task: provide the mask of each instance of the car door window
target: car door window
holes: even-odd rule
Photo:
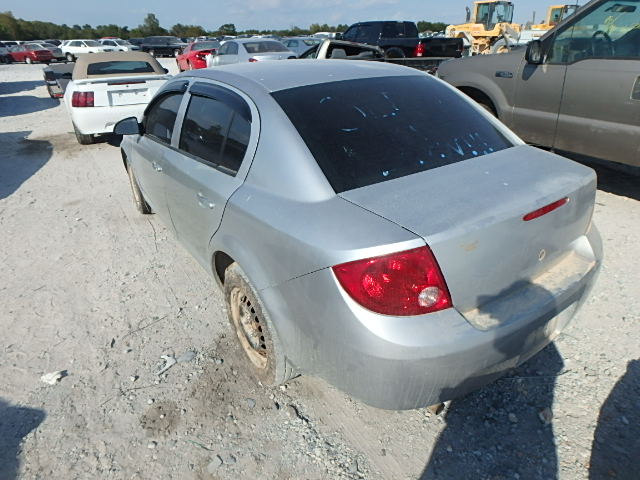
[[[196,94],[191,97],[183,122],[180,141],[180,149],[209,163],[226,173],[235,175],[240,167],[248,146],[251,130],[251,118],[249,106],[237,95],[219,87],[206,85],[200,88],[204,95],[209,89],[216,98]]]
[[[238,44],[233,42],[231,42],[230,44],[229,42],[228,52],[226,52],[230,55],[237,55],[238,53]]]
[[[182,93],[172,93],[164,96],[150,106],[145,117],[144,128],[145,134],[164,143],[170,144],[177,114],[183,95]]]
[[[564,64],[570,64],[587,58],[640,58],[640,2],[627,0],[612,0],[603,3],[584,14],[574,22],[558,32],[552,43],[547,59],[547,63]]]
[[[232,172],[236,173],[239,169],[247,149],[249,142],[251,130],[251,124],[246,118],[234,112],[234,115],[230,126],[222,156],[219,164]]]
[[[227,53],[228,48],[228,44],[225,44],[221,46],[218,51],[218,55],[226,55]]]

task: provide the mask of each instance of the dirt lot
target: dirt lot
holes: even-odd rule
[[[227,322],[221,295],[214,283],[156,219],[137,215],[117,147],[106,142],[84,147],[77,144],[63,104],[47,97],[38,65],[0,65],[0,299],[2,307],[0,318],[0,479],[109,478],[286,479],[568,479],[636,478],[640,463],[640,285],[640,201],[639,180],[601,168],[595,219],[604,238],[606,259],[603,271],[589,301],[564,336],[507,378],[452,403],[437,417],[425,410],[397,412],[372,409],[314,378],[299,377],[286,388],[267,389],[256,384],[246,373]],[[158,378],[162,355],[185,355],[184,359]],[[42,374],[63,370],[67,375],[52,386],[41,381]]]

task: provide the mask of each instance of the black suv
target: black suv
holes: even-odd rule
[[[174,36],[152,36],[144,39],[141,44],[140,47],[142,51],[147,52],[153,56],[170,56],[177,57],[187,45],[178,38]]]

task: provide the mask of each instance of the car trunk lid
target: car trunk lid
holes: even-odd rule
[[[125,105],[145,104],[148,103],[158,90],[171,76],[169,75],[159,75],[134,75],[111,77],[106,77],[82,79],[73,81],[78,91],[94,91],[94,107],[109,107]]]
[[[596,174],[589,168],[532,147],[519,146],[435,169],[340,193],[341,197],[387,219],[424,238],[434,253],[450,290],[454,306],[461,312],[471,311],[548,272],[571,253],[576,240],[588,230],[594,206],[596,186]],[[566,198],[556,209],[525,222],[526,215]]]

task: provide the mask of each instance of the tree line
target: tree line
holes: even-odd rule
[[[217,30],[209,31],[198,25],[185,25],[178,23],[174,25],[169,29],[163,28],[155,14],[151,13],[147,14],[142,23],[136,27],[131,29],[113,24],[92,26],[88,24],[70,26],[65,24],[59,25],[51,22],[31,21],[15,18],[11,11],[0,13],[0,39],[12,40],[57,39],[116,37],[124,39],[160,35],[171,35],[182,37],[237,35],[244,34],[254,35],[259,34],[273,34],[281,36],[291,36],[308,35],[320,32],[344,32],[349,26],[345,24],[332,25],[315,23],[306,28],[294,26],[287,29],[275,30],[263,30],[253,29],[238,31],[233,23],[222,24]],[[447,24],[439,22],[418,21],[417,25],[420,32],[427,31],[443,31]]]

